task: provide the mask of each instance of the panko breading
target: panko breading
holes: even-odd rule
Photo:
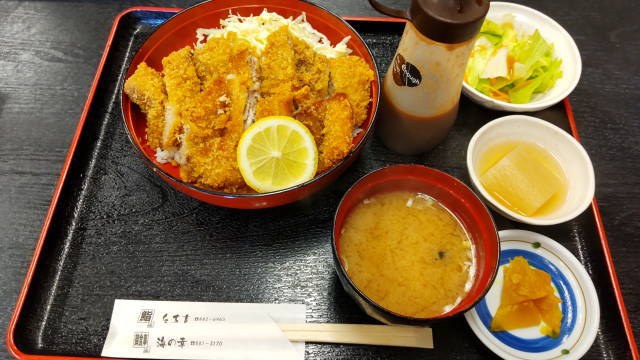
[[[295,58],[289,32],[285,25],[268,36],[267,43],[260,57],[260,67],[261,81],[260,90],[261,96],[256,105],[256,119],[266,116],[275,115],[291,115],[293,112],[293,85],[295,78]]]
[[[249,57],[253,55],[249,44],[247,41],[237,38],[236,33],[230,32],[226,38],[212,38],[202,47],[194,49],[194,57],[197,74],[204,81],[208,81],[211,77],[223,74],[232,74],[240,80],[241,84],[249,88],[253,88],[253,80]]]
[[[354,119],[352,110],[347,96],[342,93],[338,93],[327,99],[315,103],[296,114],[296,118],[304,124],[310,131],[314,137],[318,150],[318,173],[326,170],[336,164],[346,156],[352,148],[353,144]]]
[[[206,187],[221,191],[234,192],[242,188],[245,184],[238,169],[235,149],[244,130],[244,114],[252,79],[247,47],[242,48],[232,43],[230,46],[206,47],[196,50],[196,63],[202,78],[207,79],[203,84],[203,90],[194,100],[189,110],[185,110],[184,120],[187,127],[183,142],[183,152],[187,154],[186,164],[181,167],[181,176],[188,181],[194,182]],[[225,54],[236,61],[234,66],[221,65]]]
[[[346,94],[353,111],[356,126],[360,126],[366,120],[368,112],[368,106],[371,99],[371,82],[374,78],[374,75],[368,64],[361,57],[349,55],[351,56],[330,59],[330,75],[334,93],[342,93]]]
[[[222,130],[226,127],[229,117],[230,100],[227,94],[227,89],[226,80],[220,76],[209,80],[202,85],[203,89],[191,97],[185,105],[181,114],[183,123],[190,128],[192,133],[196,133],[203,136],[219,136]]]
[[[294,115],[294,118],[299,121],[309,129],[315,140],[317,146],[319,147],[322,141],[322,131],[324,119],[324,101],[321,100],[302,108],[298,109]],[[304,88],[308,90],[308,87]]]
[[[263,96],[267,96],[277,93],[290,93],[292,89],[295,76],[295,58],[289,32],[287,27],[283,26],[268,36],[267,40],[267,44],[262,53],[260,59],[260,71],[262,79],[260,89]]]
[[[166,110],[166,116],[162,138],[162,143],[165,148],[174,147],[178,145],[178,136],[182,127],[182,113],[186,110],[190,110],[195,102],[195,98],[201,89],[201,83],[196,73],[195,65],[191,48],[187,46],[170,54],[162,60],[164,80],[168,99]]]
[[[180,167],[181,176],[184,180],[196,183],[204,187],[216,190],[232,192],[244,186],[244,181],[237,167],[236,152],[237,143],[244,129],[244,121],[242,115],[244,108],[242,98],[245,92],[239,89],[238,80],[218,77],[207,81],[202,92],[195,98],[192,109],[184,114],[185,131],[181,151],[186,154],[186,162]]]
[[[314,51],[308,43],[291,35],[291,42],[293,46],[295,57],[295,63],[294,100],[297,107],[304,107],[327,97],[328,96],[329,76],[329,59],[325,56]]]
[[[345,157],[353,147],[354,118],[352,108],[348,100],[348,96],[342,93],[337,93],[325,101],[325,106],[323,127],[322,134],[323,139],[318,150],[319,152],[319,171],[323,171],[333,166]]]
[[[145,62],[141,62],[132,76],[127,79],[124,85],[124,90],[133,102],[137,104],[147,117],[147,140],[150,147],[154,150],[161,147],[164,124],[164,109],[167,98],[164,85],[161,74],[157,71],[150,67]]]
[[[256,119],[258,119],[269,116],[280,115],[289,116],[293,116],[293,98],[290,94],[283,94],[277,93],[267,97],[259,99],[256,106]]]
[[[236,153],[235,148],[237,144],[230,143],[225,137],[203,137],[191,133],[190,129],[186,129],[185,133],[183,146],[185,146],[184,150],[187,154],[187,160],[185,164],[180,167],[180,173],[183,180],[195,183],[203,187],[218,191],[229,192],[233,192],[246,186],[242,177],[237,167]]]
[[[252,90],[254,82],[251,55],[247,42],[231,35],[226,40],[213,38],[201,48],[195,50],[194,58],[198,75],[203,79],[203,90],[191,105],[189,116],[185,116],[185,123],[188,127],[183,140],[183,150],[187,158],[186,165],[181,166],[181,175],[185,179],[211,189],[228,192],[235,192],[246,186],[237,166],[236,148],[245,126],[245,110],[249,94]]]

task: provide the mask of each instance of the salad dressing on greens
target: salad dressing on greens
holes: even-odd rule
[[[546,41],[536,29],[531,35],[515,30],[512,20],[513,16],[506,16],[500,24],[487,19],[483,24],[469,59],[464,78],[465,82],[480,92],[497,100],[518,104],[529,103],[534,95],[549,90],[562,75],[561,66],[562,60],[554,56],[554,49],[553,44]]]

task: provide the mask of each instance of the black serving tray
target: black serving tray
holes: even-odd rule
[[[431,152],[418,156],[400,156],[386,149],[376,137],[372,138],[352,166],[335,182],[314,196],[290,205],[266,210],[238,210],[216,207],[188,197],[170,187],[150,170],[128,141],[120,109],[119,87],[130,60],[150,33],[175,13],[175,9],[132,8],[118,17],[83,118],[58,187],[7,337],[9,348],[17,358],[36,359],[36,355],[47,355],[51,358],[76,357],[100,357],[115,299],[177,300],[223,302],[306,303],[308,322],[374,323],[343,290],[333,268],[330,245],[333,216],[339,201],[347,189],[358,179],[371,171],[391,164],[414,163],[434,167],[469,183],[465,162],[468,141],[481,126],[505,113],[489,111],[462,97],[457,122],[446,140]],[[624,316],[619,310],[605,256],[609,252],[602,246],[594,211],[590,208],[576,219],[561,225],[546,227],[526,226],[493,214],[500,229],[520,228],[542,233],[562,243],[582,262],[595,284],[602,309],[599,334],[585,359],[631,359],[630,346],[625,335]],[[475,337],[463,316],[433,324],[435,349],[307,343],[306,359],[418,359],[429,358],[480,359],[496,357]],[[387,70],[405,23],[361,20],[349,20],[370,47],[381,71]],[[561,103],[544,111],[532,114],[570,131],[570,121]]]

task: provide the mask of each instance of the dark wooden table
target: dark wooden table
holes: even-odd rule
[[[135,5],[182,7],[192,5],[193,1],[114,1],[0,1],[0,190],[0,228],[4,234],[0,239],[0,329],[6,329],[56,182],[114,17],[122,10]],[[517,2],[534,7],[555,19],[575,38],[582,55],[583,71],[580,83],[570,97],[583,143],[593,160],[597,182],[596,190],[617,272],[636,337],[640,339],[640,243],[637,239],[640,232],[640,129],[640,70],[640,16],[630,0],[566,0],[550,1],[518,0]],[[338,2],[316,1],[341,15],[377,16],[364,0],[343,0]],[[0,346],[0,359],[10,359],[5,346]]]

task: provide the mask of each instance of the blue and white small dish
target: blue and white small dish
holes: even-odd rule
[[[596,336],[599,324],[600,312],[598,297],[590,277],[579,261],[565,248],[555,241],[543,235],[533,232],[521,230],[504,230],[499,232],[501,249],[499,268],[495,281],[486,296],[472,309],[465,314],[466,319],[473,331],[483,343],[497,355],[506,359],[529,359],[533,360],[554,359],[579,359],[589,350]],[[491,321],[500,304],[504,275],[504,268],[515,256],[523,256],[529,264],[550,274],[556,294],[562,301],[561,305],[563,316],[559,338],[552,338],[541,334],[538,326],[510,331],[494,332],[489,331]]]

